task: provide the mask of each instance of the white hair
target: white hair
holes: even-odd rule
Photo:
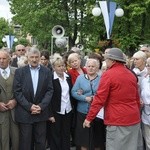
[[[86,61],[85,67],[87,67],[90,62],[95,62],[96,67],[99,68],[99,64],[100,64],[98,60],[93,58],[88,58]]]
[[[147,58],[147,57],[145,53],[141,51],[137,51],[139,52],[134,53],[133,58],[143,58],[145,61]]]
[[[26,65],[27,65],[27,57],[25,56],[21,56],[18,62],[17,61],[18,67],[18,68],[23,67]]]

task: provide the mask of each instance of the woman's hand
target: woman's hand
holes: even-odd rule
[[[93,96],[87,96],[86,99],[87,102],[90,103],[92,102],[93,98]]]

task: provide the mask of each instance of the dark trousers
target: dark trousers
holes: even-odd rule
[[[36,122],[38,123],[28,124],[24,124],[20,123],[19,126],[20,133],[19,134],[19,150],[29,150],[33,149],[34,146],[34,150],[45,150],[46,148],[45,149],[46,139],[46,122]]]
[[[70,134],[71,122],[71,118],[72,114],[70,111],[70,113],[63,115],[57,113],[56,112],[54,116],[55,118],[56,123],[55,121],[55,123],[51,123],[50,126],[50,131],[51,135],[49,135],[50,137],[49,136],[50,142],[50,150],[70,150]]]

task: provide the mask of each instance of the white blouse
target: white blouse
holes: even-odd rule
[[[143,79],[141,83],[141,99],[143,100],[144,106],[142,110],[142,122],[145,124],[150,125],[150,76],[148,75],[144,78]]]

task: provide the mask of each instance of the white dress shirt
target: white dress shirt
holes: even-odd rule
[[[0,72],[3,78],[6,79],[5,76],[4,71],[8,72],[6,73],[7,75],[7,79],[10,75],[10,70],[9,66],[5,69],[0,68]]]
[[[72,109],[70,100],[69,87],[68,83],[67,82],[66,77],[68,77],[68,76],[65,72],[64,75],[64,80],[59,77],[56,73],[55,71],[54,74],[54,79],[57,79],[58,77],[61,87],[62,91],[61,96],[61,111],[57,113],[62,114],[69,113]]]

